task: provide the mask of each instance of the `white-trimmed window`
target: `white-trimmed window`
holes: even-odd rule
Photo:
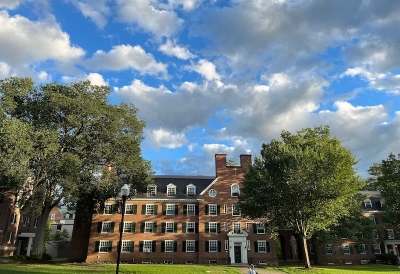
[[[34,228],[37,228],[38,218],[35,218],[34,221]]]
[[[365,244],[358,244],[358,250],[359,254],[365,254],[367,253],[366,246]]]
[[[122,247],[121,252],[127,253],[128,252],[133,252],[133,242],[128,240],[123,240],[122,243]]]
[[[351,254],[350,248],[349,244],[343,244],[342,246],[342,250],[343,254]]]
[[[217,214],[217,204],[210,204],[209,207],[209,215],[214,216],[218,215]]]
[[[367,208],[372,208],[372,203],[370,199],[365,199],[364,202],[364,207]]]
[[[217,222],[209,222],[209,233],[217,233]]]
[[[380,244],[373,244],[373,250],[374,254],[381,254],[381,249]]]
[[[111,252],[111,246],[112,242],[107,240],[101,240],[99,243],[99,252],[102,253],[106,253]]]
[[[146,210],[145,215],[154,215],[154,205],[152,204],[146,204]]]
[[[241,233],[241,223],[239,222],[235,222],[234,221],[233,226],[234,233],[238,234]]]
[[[166,215],[175,215],[175,205],[173,204],[167,204],[166,207]]]
[[[143,252],[152,252],[152,242],[154,242],[150,240],[146,240],[144,241],[143,242]]]
[[[167,252],[173,252],[174,250],[174,241],[172,240],[166,240],[165,243],[165,247],[164,251]]]
[[[154,223],[152,222],[145,222],[144,232],[147,233],[153,233],[153,227]]]
[[[114,212],[115,205],[111,204],[105,204],[104,210],[104,214],[113,214]]]
[[[131,204],[126,204],[125,209],[125,214],[135,214],[136,209],[135,205]]]
[[[132,222],[124,222],[124,228],[123,233],[133,233],[134,231],[134,223]]]
[[[251,247],[250,240],[246,240],[246,244],[247,250],[251,250]]]
[[[257,241],[258,251],[260,253],[265,253],[267,252],[267,248],[266,241],[264,240],[259,240]]]
[[[226,251],[229,250],[229,240],[225,240],[225,245],[224,246]]]
[[[387,239],[395,239],[394,233],[393,229],[386,229],[387,235]]]
[[[187,215],[193,216],[196,215],[196,205],[194,204],[188,204],[187,207]]]
[[[8,232],[7,235],[7,243],[11,243],[13,239],[13,232]]]
[[[256,230],[257,234],[265,234],[265,223],[257,223],[256,226]]]
[[[9,223],[14,224],[15,224],[17,219],[17,214],[16,213],[12,213],[11,216],[11,220],[10,218],[11,222]]]
[[[151,185],[147,187],[147,196],[150,197],[155,197],[157,192],[157,186],[155,185]]]
[[[195,252],[195,240],[187,240],[186,243],[186,252]]]
[[[325,251],[325,255],[326,254],[330,255],[333,254],[333,245],[331,244],[326,244],[324,247]]]
[[[56,214],[51,214],[51,220],[54,220],[56,216]]]
[[[176,186],[172,184],[169,184],[167,187],[167,197],[174,197],[176,194]]]
[[[209,252],[218,252],[218,241],[216,240],[211,240],[207,241],[209,242]]]
[[[240,194],[240,189],[238,184],[232,184],[231,187],[231,196],[234,197],[238,197]]]
[[[165,232],[168,233],[173,233],[174,231],[174,222],[168,222],[166,223]]]
[[[195,222],[187,222],[186,225],[186,233],[195,233]]]
[[[109,233],[113,232],[114,227],[114,223],[112,222],[102,222],[101,233]]]
[[[192,197],[196,195],[196,186],[192,185],[194,184],[189,184],[188,186],[187,184],[186,190],[187,196],[188,196]]]
[[[233,206],[232,204],[232,216],[240,216],[241,214],[240,209],[238,205],[234,204]]]

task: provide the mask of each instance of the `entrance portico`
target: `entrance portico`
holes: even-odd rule
[[[33,242],[34,236],[35,238],[35,233],[20,233],[18,236],[18,247],[17,254],[22,255],[30,256],[31,249],[32,249]]]
[[[248,259],[247,252],[248,247],[247,245],[249,244],[247,240],[248,233],[245,231],[240,231],[239,233],[235,233],[235,231],[231,230],[228,234],[229,240],[228,244],[229,248],[229,256],[231,260],[231,264],[246,264],[248,263]]]

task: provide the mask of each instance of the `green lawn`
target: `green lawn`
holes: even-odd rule
[[[66,263],[60,264],[30,264],[22,262],[0,262],[0,273],[15,274],[25,274],[29,273],[51,274],[87,274],[91,273],[102,274],[106,274],[115,273],[116,264],[102,265],[69,264]],[[163,265],[121,264],[119,271],[120,274],[157,274],[161,273],[180,274],[198,274],[213,273],[238,274],[240,273],[237,268],[225,266],[183,265]]]
[[[322,274],[372,274],[376,273],[378,274],[395,272],[400,273],[399,267],[394,265],[374,264],[369,264],[367,265],[352,265],[330,266],[315,266],[310,270],[305,270],[303,265],[292,265],[272,267],[268,267],[267,269],[273,269],[280,270],[286,273],[293,274],[303,273]]]

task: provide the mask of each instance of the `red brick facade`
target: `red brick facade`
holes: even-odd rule
[[[226,166],[226,154],[219,154],[215,156],[216,170],[216,177],[196,177],[184,176],[156,177],[155,182],[157,189],[153,197],[149,194],[136,195],[127,201],[127,210],[124,221],[126,230],[123,234],[124,243],[121,258],[121,262],[150,263],[166,263],[183,264],[187,263],[202,264],[214,263],[219,264],[242,264],[253,263],[278,264],[275,240],[271,240],[261,227],[257,227],[257,224],[241,217],[236,206],[243,176],[251,162],[251,155],[240,155],[240,166]],[[93,216],[86,259],[87,262],[116,262],[121,214],[114,212],[115,201],[108,201],[104,214],[97,214]],[[72,257],[80,261],[83,256],[74,253],[78,251],[78,242],[85,242],[82,230],[80,237],[72,240],[70,262]],[[176,193],[169,193],[168,189],[176,187]],[[191,195],[189,188],[195,188],[195,195]]]

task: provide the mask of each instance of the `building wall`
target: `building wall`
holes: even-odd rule
[[[12,256],[17,249],[17,245],[18,226],[20,218],[19,209],[14,206],[14,197],[11,191],[7,191],[1,194],[0,205],[0,256]],[[15,214],[15,217],[12,215]]]
[[[251,162],[251,155],[241,155],[240,160],[240,166],[226,166],[226,154],[217,154],[215,158],[217,179],[196,198],[187,198],[177,199],[133,198],[127,201],[127,205],[134,204],[137,208],[136,214],[125,214],[124,222],[133,222],[137,225],[134,233],[123,233],[123,241],[134,241],[133,252],[121,252],[121,262],[150,263],[171,263],[178,264],[192,263],[206,264],[210,263],[229,264],[236,260],[232,258],[233,250],[239,249],[243,253],[240,263],[260,263],[278,264],[276,253],[276,247],[275,240],[270,240],[267,234],[257,234],[253,232],[253,224],[239,216],[232,216],[232,206],[238,202],[238,198],[231,195],[231,188],[232,184],[240,185],[244,174]],[[121,214],[117,213],[112,214],[97,214],[93,216],[90,232],[86,262],[115,262],[117,258],[117,245],[119,238],[119,227],[121,220]],[[232,240],[227,234],[232,232],[234,222],[241,223],[241,232],[235,236],[247,235],[244,242],[239,242]],[[145,233],[140,231],[142,222],[157,222],[157,231],[153,233]],[[155,250],[151,252],[144,252],[140,251],[141,241],[150,240],[156,243]],[[167,240],[176,241],[176,250],[172,252],[162,252],[162,242]],[[148,204],[158,205],[157,215],[148,215],[142,214],[142,207]],[[179,207],[176,215],[163,215],[163,205],[174,204]],[[107,252],[97,252],[96,245],[101,241],[111,241],[111,250]],[[198,208],[198,214],[194,216],[184,215],[184,207],[189,204],[195,204]],[[185,222],[194,222],[199,225],[197,233],[187,233],[183,229]],[[168,222],[177,223],[177,230],[172,233],[166,233],[162,231],[162,224]],[[114,227],[113,232],[101,233],[98,229],[102,222],[112,222]],[[259,240],[264,241],[268,244],[267,252],[255,252],[255,242]],[[194,240],[196,244],[196,252],[186,252],[185,241]],[[209,233],[207,229],[211,222],[217,223],[220,230],[216,233]],[[207,213],[209,205],[218,205],[219,213],[215,216]],[[209,252],[209,240],[218,241],[217,252]],[[216,195],[210,196],[211,188]],[[241,244],[237,248],[232,243]],[[115,201],[109,201],[108,204],[115,204]],[[71,246],[71,250],[77,249]],[[71,257],[77,257],[74,253]],[[73,244],[77,241],[73,239]]]

